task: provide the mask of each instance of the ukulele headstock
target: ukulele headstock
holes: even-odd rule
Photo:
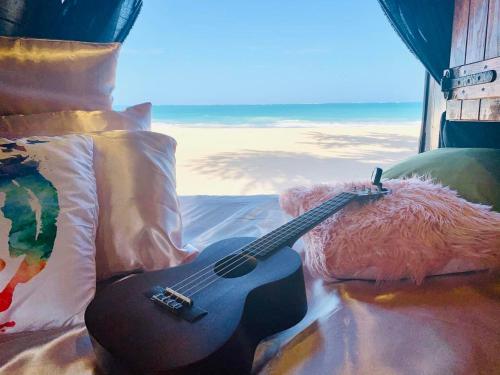
[[[381,197],[390,193],[390,190],[383,187],[381,180],[383,169],[376,167],[372,173],[371,184],[375,186],[374,188],[370,186],[368,187],[363,186],[361,189],[353,187],[350,192],[356,195],[358,199],[363,200],[375,200]]]

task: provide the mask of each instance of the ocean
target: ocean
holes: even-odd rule
[[[337,124],[367,125],[372,124],[414,124],[421,121],[422,111],[422,102],[405,102],[403,103],[343,103],[321,104],[283,104],[261,105],[153,105],[152,118],[153,122],[180,126],[197,127],[300,127],[333,126]]]

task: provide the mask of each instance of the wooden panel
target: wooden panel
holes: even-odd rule
[[[467,37],[466,59],[465,60],[466,64],[482,61],[484,59],[486,42],[486,34],[488,15],[488,0],[470,0],[469,13],[469,19]],[[462,103],[462,109],[461,120],[477,120],[479,116],[480,100],[467,100]],[[478,97],[473,95],[467,95],[469,88],[465,88],[459,91],[463,94],[463,98]],[[470,74],[469,69],[466,69],[466,71]],[[482,92],[480,88],[478,92]]]
[[[495,57],[500,56],[500,0],[489,0],[489,10],[487,30],[486,45],[485,58],[487,59]]]
[[[500,111],[499,107],[500,93],[500,0],[455,0],[455,8],[452,39],[452,44],[450,56],[450,66],[453,70],[452,77],[461,77],[489,70],[495,70],[497,78],[494,82],[458,88],[451,92],[450,99],[447,104],[447,120],[467,120],[500,121]]]
[[[481,99],[480,113],[479,120],[486,121],[500,121],[500,98],[494,98],[490,99]]]
[[[446,110],[446,116],[447,120],[460,120],[461,118],[462,102],[461,100],[449,100],[447,101]]]
[[[478,120],[479,118],[480,100],[463,100],[462,103],[461,117],[459,117],[463,120]]]
[[[487,32],[485,58],[488,59],[494,58],[500,56],[500,0],[489,0],[489,10]],[[486,121],[500,121],[500,95],[499,90],[500,92],[500,61],[497,65],[497,79],[495,86],[499,89],[485,96],[498,96],[495,98],[491,98],[481,99],[480,112],[479,120]]]
[[[446,110],[446,101],[441,90],[439,83],[429,76],[429,83],[427,95],[426,110],[424,126],[425,130],[424,150],[420,151],[426,151],[438,148],[439,144],[440,125],[442,113]]]
[[[454,67],[465,64],[465,60],[467,40],[467,34],[469,14],[469,0],[455,0],[454,18],[452,36],[450,60],[450,67]]]
[[[486,40],[486,31],[488,19],[488,0],[470,0],[469,15],[469,20],[467,36],[466,58],[465,63],[471,63],[480,61],[484,59]]]

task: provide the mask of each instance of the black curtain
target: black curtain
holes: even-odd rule
[[[445,120],[441,122],[441,130],[440,134],[439,147],[482,148],[491,148],[500,149],[500,122],[485,122],[447,121]]]
[[[430,74],[439,82],[442,76],[443,70],[448,68],[450,55],[451,40],[454,5],[454,0],[378,0],[381,6],[393,27],[409,49],[422,63]]]
[[[0,0],[0,35],[9,36],[67,40],[74,40],[90,42],[123,42],[134,24],[142,6],[142,0],[66,0],[62,2],[58,0]]]

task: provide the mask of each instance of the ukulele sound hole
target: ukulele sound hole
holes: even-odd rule
[[[235,255],[231,255],[224,258],[215,264],[214,270],[216,274],[222,277],[227,278],[233,278],[240,277],[251,272],[255,268],[257,264],[257,260],[253,257],[249,255],[245,254],[237,254]]]

